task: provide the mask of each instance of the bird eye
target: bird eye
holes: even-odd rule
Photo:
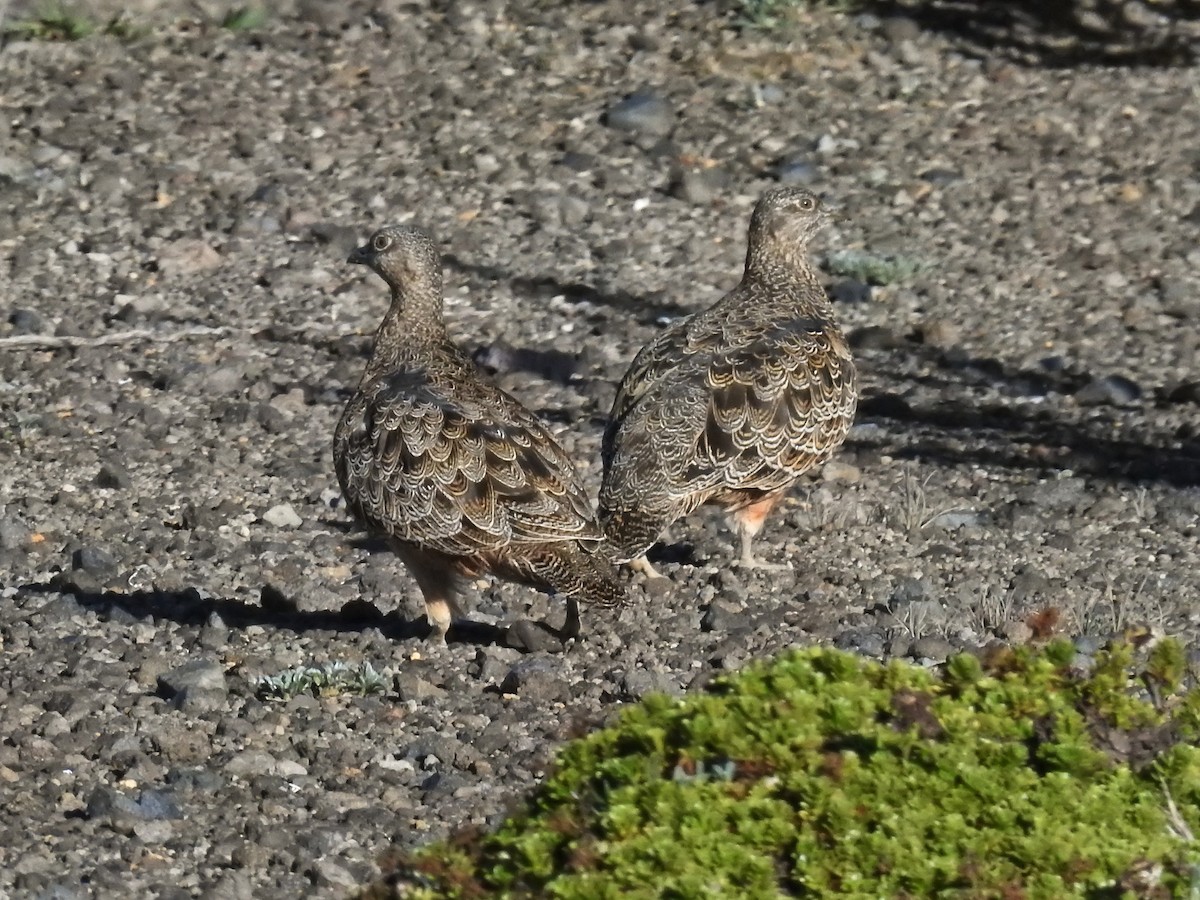
[[[815,209],[816,203],[812,197],[804,197],[800,199],[799,205],[801,210],[806,211],[811,211]]]
[[[386,235],[376,235],[372,242],[373,249],[377,252],[381,252],[385,250],[390,246],[392,242],[390,237]]]

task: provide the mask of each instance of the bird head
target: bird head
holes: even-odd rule
[[[804,188],[786,186],[770,189],[762,195],[755,207],[750,226],[751,243],[761,240],[784,243],[794,250],[803,250],[813,236],[831,217],[831,212],[819,197]]]
[[[422,228],[410,225],[390,225],[375,231],[367,242],[353,251],[347,259],[347,263],[366,265],[382,277],[385,282],[395,290],[401,290],[436,286],[440,291],[441,271],[441,260],[432,236]]]

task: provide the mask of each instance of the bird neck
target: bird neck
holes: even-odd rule
[[[779,234],[769,234],[751,235],[748,245],[746,261],[747,272],[762,270],[795,272],[797,277],[813,276],[814,273],[807,257],[807,247],[805,243],[784,239]]]
[[[418,355],[429,348],[449,344],[449,336],[444,324],[440,291],[408,290],[393,289],[390,306],[376,332],[371,369],[391,368],[400,362]]]
[[[806,248],[787,241],[773,240],[768,236],[750,242],[747,253],[744,281],[752,285],[760,285],[771,294],[787,300],[798,300],[815,314],[825,319],[832,320],[833,314],[832,307],[816,272],[805,252]]]

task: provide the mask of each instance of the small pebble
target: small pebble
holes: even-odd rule
[[[825,464],[821,471],[822,480],[830,482],[845,484],[857,484],[861,479],[861,471],[857,466],[834,459]]]
[[[683,693],[677,681],[664,673],[654,673],[639,668],[626,673],[623,677],[621,684],[623,692],[629,699],[640,700],[650,694],[666,694],[670,696],[676,696]]]
[[[49,327],[41,315],[34,310],[23,308],[16,308],[9,314],[8,321],[15,334],[39,334],[49,332]]]
[[[909,656],[914,659],[927,659],[942,661],[954,653],[954,648],[949,641],[942,637],[934,635],[929,635],[918,638],[914,641],[909,649]]]
[[[678,177],[671,186],[672,196],[690,203],[698,205],[710,203],[716,198],[718,186],[718,179],[709,171],[684,170]]]
[[[918,330],[918,338],[922,344],[942,348],[952,347],[961,341],[961,330],[950,321],[942,319],[931,319],[922,324]]]
[[[774,169],[775,178],[783,184],[796,185],[812,185],[820,179],[819,168],[803,157],[788,157],[778,162]]]
[[[114,573],[119,565],[117,559],[105,549],[92,546],[85,546],[75,551],[72,557],[72,564],[74,568],[101,577]]]
[[[96,477],[96,485],[101,488],[116,489],[126,489],[132,486],[132,479],[127,471],[118,463],[110,462],[102,465]]]
[[[0,523],[0,550],[24,550],[29,544],[32,531],[20,521],[14,518],[1,518]]]
[[[835,283],[829,288],[829,292],[834,302],[848,304],[868,303],[872,296],[872,287],[865,282],[852,278],[848,278]]]
[[[1074,394],[1076,402],[1083,406],[1097,406],[1101,405],[1126,406],[1136,403],[1142,397],[1142,390],[1135,382],[1123,376],[1117,375],[1110,375],[1094,379]]]
[[[610,127],[620,130],[658,137],[666,136],[673,128],[675,117],[674,111],[669,103],[653,91],[638,91],[609,107],[605,114],[604,121]]]
[[[544,657],[530,657],[519,662],[511,667],[500,687],[502,693],[520,695],[523,699],[535,702],[548,702],[566,699],[570,694],[569,686],[562,676],[561,667]]]
[[[304,522],[290,504],[279,504],[267,510],[262,517],[265,523],[274,527],[291,529],[300,527]]]
[[[227,701],[228,687],[223,667],[218,663],[206,660],[194,660],[161,675],[157,679],[159,694],[170,701],[176,708],[186,712],[197,713],[207,712],[222,708]]]
[[[962,179],[962,173],[956,170],[948,169],[930,169],[920,175],[921,179],[937,187],[944,187],[954,183]]]
[[[882,21],[881,30],[887,40],[894,44],[915,40],[920,36],[920,28],[914,20],[905,16],[889,16]]]
[[[741,607],[722,601],[713,601],[705,610],[700,623],[701,629],[706,632],[727,632],[746,625],[747,619],[744,611]]]

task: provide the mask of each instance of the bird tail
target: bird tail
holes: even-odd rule
[[[491,560],[493,571],[526,584],[591,605],[609,607],[620,606],[625,601],[626,589],[605,552],[595,545],[586,547],[575,540],[542,545],[519,555],[509,555]]]
[[[577,545],[571,555],[573,567],[578,574],[580,584],[575,596],[583,602],[600,607],[614,607],[622,605],[626,599],[626,587],[619,578],[608,549],[607,542],[605,541],[591,549]]]
[[[613,565],[626,563],[643,555],[652,547],[670,520],[667,516],[665,521],[660,521],[660,517],[649,516],[642,510],[602,507],[598,517],[606,537],[599,549]]]

